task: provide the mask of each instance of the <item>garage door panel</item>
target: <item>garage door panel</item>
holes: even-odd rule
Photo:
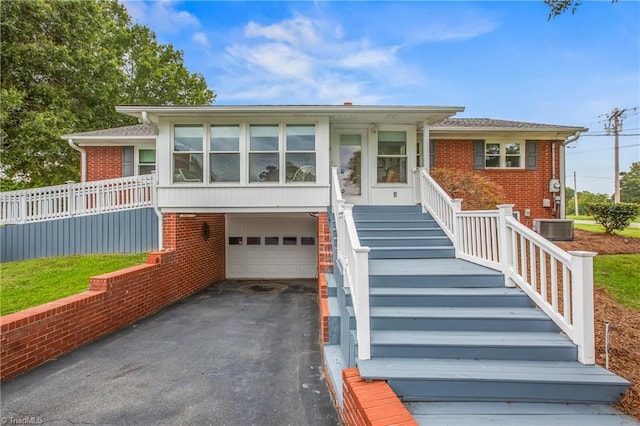
[[[264,217],[245,215],[228,215],[227,220],[227,278],[251,278],[255,279],[284,278],[315,278],[317,271],[317,254],[316,225],[315,218],[303,214],[295,216],[277,217],[272,216]],[[267,244],[266,238],[270,238],[270,242],[274,242],[273,237],[277,237],[277,245]],[[296,244],[294,245],[285,245],[285,239]],[[241,244],[230,244],[230,240],[235,240]]]

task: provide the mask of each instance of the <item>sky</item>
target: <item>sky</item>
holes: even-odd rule
[[[620,140],[620,171],[628,171],[632,162],[640,161],[640,1],[585,1],[576,11],[548,20],[548,8],[542,0],[520,1],[447,1],[293,1],[132,1],[123,1],[134,21],[150,27],[160,42],[182,50],[188,70],[202,74],[217,95],[216,105],[294,104],[332,105],[350,102],[360,105],[413,105],[462,106],[467,109],[457,117],[477,117],[585,127],[591,129],[567,148],[567,185],[572,188],[575,171],[578,191],[612,194],[614,189],[614,137],[606,134],[604,127],[614,108],[626,109]]]

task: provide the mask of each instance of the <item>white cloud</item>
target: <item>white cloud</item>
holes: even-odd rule
[[[288,19],[276,24],[264,26],[256,22],[250,21],[245,28],[245,36],[249,38],[265,38],[269,40],[287,42],[293,44],[302,44],[313,45],[317,44],[321,41],[321,37],[317,32],[316,24],[310,19],[302,16],[298,16],[291,19]]]
[[[202,32],[196,32],[192,37],[192,41],[197,44],[206,48],[208,48],[210,45],[208,38],[206,34]]]
[[[179,3],[171,1],[122,1],[134,21],[148,26],[154,29],[154,31],[170,34],[175,34],[183,30],[191,28],[199,28],[201,25],[199,19],[194,15],[184,10],[178,10]]]

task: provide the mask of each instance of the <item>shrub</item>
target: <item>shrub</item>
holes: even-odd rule
[[[594,217],[595,222],[603,226],[607,234],[612,234],[614,230],[622,230],[627,227],[628,227],[632,219],[640,213],[640,205],[629,203],[619,203],[602,202],[598,203],[590,203],[586,205],[587,213]]]
[[[497,205],[502,203],[504,199],[504,190],[500,185],[495,183],[485,177],[473,172],[456,169],[449,169],[439,168],[431,171],[431,175],[436,182],[453,198],[459,198],[463,199],[462,206],[462,210],[491,210],[495,209]]]

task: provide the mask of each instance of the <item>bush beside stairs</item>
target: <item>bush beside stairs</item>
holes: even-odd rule
[[[340,347],[346,367],[357,366],[363,379],[385,379],[421,424],[436,425],[488,424],[603,425],[639,424],[610,407],[629,386],[627,381],[596,365],[582,365],[577,360],[577,347],[519,288],[505,288],[503,273],[455,258],[453,244],[431,216],[422,212],[420,206],[354,206],[353,214],[361,245],[370,247],[369,260],[371,342],[371,360],[358,360],[355,321],[349,289],[342,286],[341,264],[336,261],[334,273],[327,281],[335,285],[335,302],[340,313],[339,326],[333,327],[331,341]]]

